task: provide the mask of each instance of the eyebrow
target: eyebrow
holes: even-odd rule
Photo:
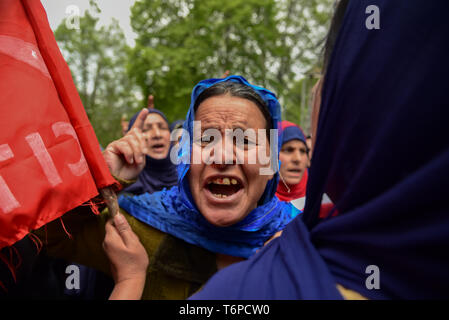
[[[215,124],[205,125],[204,127],[202,124],[201,129],[203,132],[209,129],[215,129],[220,131],[223,130],[227,130],[231,129],[232,130],[240,129],[243,131],[244,131],[250,128],[249,127],[245,121],[245,123],[241,122],[241,123],[236,124],[231,128],[226,127],[224,128]]]
[[[155,121],[157,122],[144,123],[144,127],[146,127],[151,126],[156,124],[157,125],[166,125],[168,126],[165,121]]]

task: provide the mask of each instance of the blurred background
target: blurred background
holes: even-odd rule
[[[101,145],[105,146],[122,135],[121,121],[125,121],[147,104],[147,95],[154,95],[155,108],[162,110],[170,121],[184,118],[190,103],[191,90],[196,83],[205,78],[220,78],[228,69],[230,74],[242,75],[251,83],[265,87],[276,93],[282,105],[283,118],[301,125],[307,135],[310,130],[310,101],[311,89],[321,72],[320,57],[323,43],[334,8],[334,0],[95,0],[41,0],[58,43],[71,71],[88,116],[95,130]]]

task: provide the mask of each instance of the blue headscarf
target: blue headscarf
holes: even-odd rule
[[[282,133],[283,137],[282,141],[282,145],[292,140],[298,140],[302,142],[306,145],[306,138],[301,128],[297,125],[291,122],[285,120],[281,122],[282,128]]]
[[[123,190],[126,193],[130,193],[136,195],[147,193],[151,193],[171,187],[177,184],[177,174],[176,165],[171,162],[170,155],[171,147],[165,159],[155,159],[147,155],[144,169],[140,173],[136,182]],[[155,113],[159,115],[169,124],[169,123],[163,112],[153,108],[149,108],[149,113]],[[140,111],[131,118],[128,127],[128,131],[131,129]]]
[[[247,261],[235,264],[216,274],[194,298],[202,299],[336,299],[341,297],[335,288],[337,283],[372,299],[400,298],[404,299],[449,298],[449,108],[447,102],[449,66],[448,52],[449,26],[447,19],[449,1],[374,0],[370,2],[350,0],[328,68],[323,90],[317,137],[307,190],[307,199],[304,213],[287,226],[282,235]],[[365,13],[368,4],[380,8],[380,29],[366,29],[365,22],[370,15]],[[335,209],[326,219],[318,219],[322,196],[325,191],[334,202]],[[370,286],[376,284],[376,274],[380,282],[378,290]]]
[[[243,220],[229,227],[218,227],[209,223],[198,210],[193,200],[186,174],[189,169],[190,154],[193,142],[193,122],[195,118],[194,109],[195,101],[204,90],[219,82],[230,81],[238,82],[251,87],[261,96],[266,103],[273,121],[272,126],[276,130],[280,122],[280,106],[274,94],[266,89],[251,85],[241,76],[230,76],[224,79],[210,79],[202,81],[193,88],[190,108],[183,126],[186,133],[181,137],[178,158],[182,162],[178,164],[178,185],[168,190],[151,194],[145,194],[133,197],[123,196],[119,198],[119,205],[136,218],[162,231],[172,235],[192,244],[197,245],[213,252],[247,258],[256,252],[273,234],[282,229],[300,212],[291,205],[281,202],[275,197],[275,193],[279,177],[277,171],[272,179],[268,183],[256,209],[252,210]],[[280,145],[276,145],[276,155],[275,159],[278,160]],[[274,166],[275,170],[279,164],[275,162]]]

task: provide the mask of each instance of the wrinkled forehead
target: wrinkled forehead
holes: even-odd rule
[[[195,121],[200,122],[203,129],[211,128],[222,129],[228,128],[231,129],[239,128],[244,129],[250,128],[257,129],[266,129],[267,125],[266,121],[262,113],[254,102],[243,98],[228,96],[218,96],[206,99],[200,104],[195,114]]]
[[[240,112],[232,112],[228,110],[216,110],[211,113],[200,113],[195,116],[195,121],[200,121],[203,128],[218,128],[216,129],[225,128],[249,128],[249,122],[247,118],[244,113]]]
[[[153,112],[148,114],[144,122],[144,126],[148,126],[154,124],[164,124],[168,125],[168,124],[162,116],[158,114]]]

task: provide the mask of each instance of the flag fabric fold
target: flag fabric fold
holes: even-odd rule
[[[98,141],[86,114],[67,65],[58,47],[43,7],[39,0],[1,0],[0,5],[0,248],[11,245],[22,238],[31,231],[61,216],[66,212],[96,196],[99,188],[116,184],[102,156]]]

